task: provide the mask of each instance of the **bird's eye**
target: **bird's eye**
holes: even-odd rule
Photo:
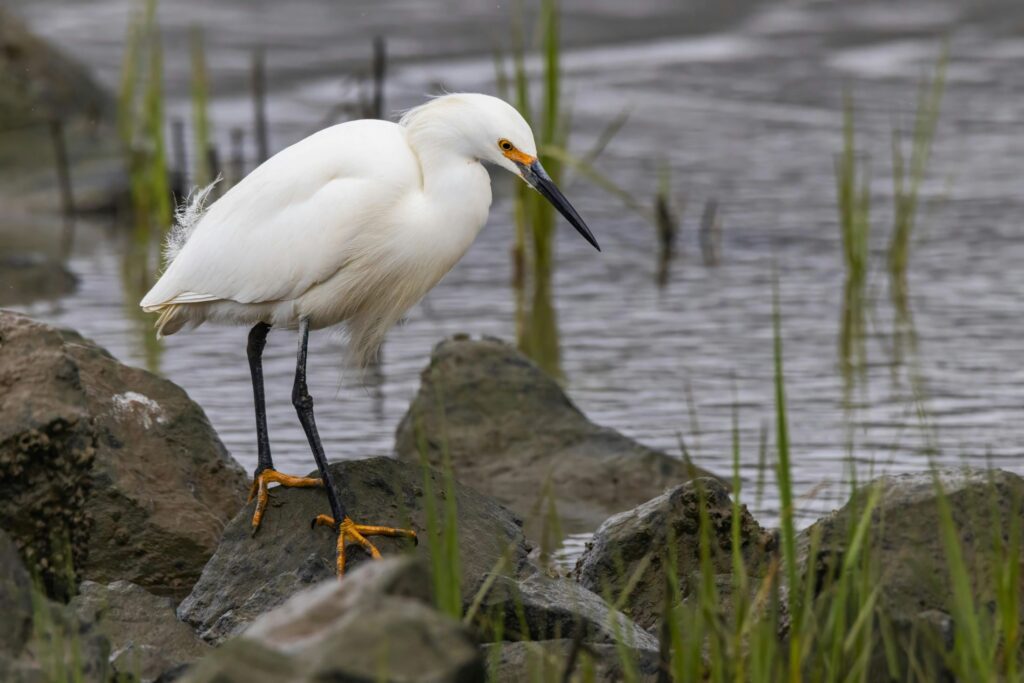
[[[515,148],[512,143],[506,139],[500,139],[498,142],[500,149],[507,152],[511,151]]]

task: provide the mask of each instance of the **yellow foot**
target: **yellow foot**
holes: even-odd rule
[[[343,574],[345,566],[345,549],[346,541],[354,542],[368,551],[373,559],[380,559],[381,555],[377,548],[365,537],[370,536],[381,536],[405,538],[412,539],[414,543],[419,543],[415,531],[382,526],[372,526],[356,524],[346,516],[338,526],[332,517],[325,515],[318,515],[313,521],[312,526],[327,526],[338,531],[336,568],[339,579]]]
[[[286,487],[317,487],[322,485],[320,478],[299,477],[283,474],[271,469],[264,469],[255,476],[251,488],[248,500],[250,502],[255,498],[257,502],[252,520],[252,532],[254,536],[260,526],[269,498],[268,486],[274,482]]]

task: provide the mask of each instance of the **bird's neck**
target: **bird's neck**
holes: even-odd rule
[[[423,183],[423,192],[428,201],[453,227],[460,226],[470,234],[469,239],[474,238],[486,221],[492,197],[489,175],[478,160],[464,155],[444,145],[430,144],[418,144],[412,139],[413,147],[420,161]]]

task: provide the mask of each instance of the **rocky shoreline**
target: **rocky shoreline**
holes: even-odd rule
[[[458,337],[439,344],[423,374],[422,387],[397,432],[397,455],[331,464],[352,517],[364,523],[413,527],[421,538],[417,547],[400,539],[381,539],[382,562],[374,562],[357,546],[347,550],[348,572],[342,582],[333,581],[334,537],[308,523],[325,505],[317,489],[276,489],[260,533],[250,535],[251,504],[244,504],[247,476],[226,452],[201,411],[180,388],[145,371],[124,366],[90,341],[11,312],[0,311],[0,633],[0,681],[50,681],[55,666],[88,681],[480,681],[561,680],[568,666],[583,680],[623,680],[656,680],[664,659],[661,626],[669,602],[668,569],[684,603],[711,579],[724,612],[741,596],[729,595],[737,555],[752,586],[767,585],[777,573],[781,554],[779,533],[762,527],[716,477],[588,421],[555,383],[507,344]],[[952,649],[951,598],[935,502],[937,481],[951,503],[967,566],[973,567],[992,530],[1020,513],[1024,479],[1002,470],[946,470],[880,478],[799,535],[799,568],[820,587],[837,574],[868,491],[873,505],[860,542],[884,563],[876,595],[904,652],[914,652],[923,631],[946,650]],[[550,566],[544,553],[552,520],[560,530],[598,530],[570,576]],[[456,544],[451,547],[431,518],[455,509]],[[882,651],[868,666],[883,677],[893,666]],[[442,611],[439,594],[454,589],[454,608]],[[777,585],[765,600],[782,600],[786,587]],[[709,537],[701,555],[701,518]],[[457,483],[448,486],[447,462]],[[457,552],[439,563],[448,546]]]

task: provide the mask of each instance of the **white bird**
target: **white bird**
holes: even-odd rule
[[[314,520],[337,531],[337,571],[343,574],[345,541],[354,541],[378,558],[379,553],[365,536],[382,535],[416,538],[414,531],[354,524],[337,495],[317,431],[305,377],[308,331],[345,323],[349,335],[349,355],[360,365],[372,358],[387,331],[457,263],[485,224],[491,202],[490,178],[482,163],[491,163],[519,176],[545,196],[591,245],[600,249],[592,233],[540,165],[532,129],[515,108],[500,99],[480,94],[450,94],[433,99],[407,112],[398,123],[360,119],[324,129],[272,156],[203,212],[204,191],[199,193],[181,214],[165,248],[169,266],[140,304],[144,311],[158,313],[157,332],[166,336],[207,321],[251,326],[247,349],[253,384],[259,458],[249,499],[258,499],[251,524],[258,530],[268,499],[267,485],[325,486],[332,514]],[[299,329],[299,345],[292,399],[322,478],[293,477],[274,471],[266,424],[261,357],[270,327]]]

